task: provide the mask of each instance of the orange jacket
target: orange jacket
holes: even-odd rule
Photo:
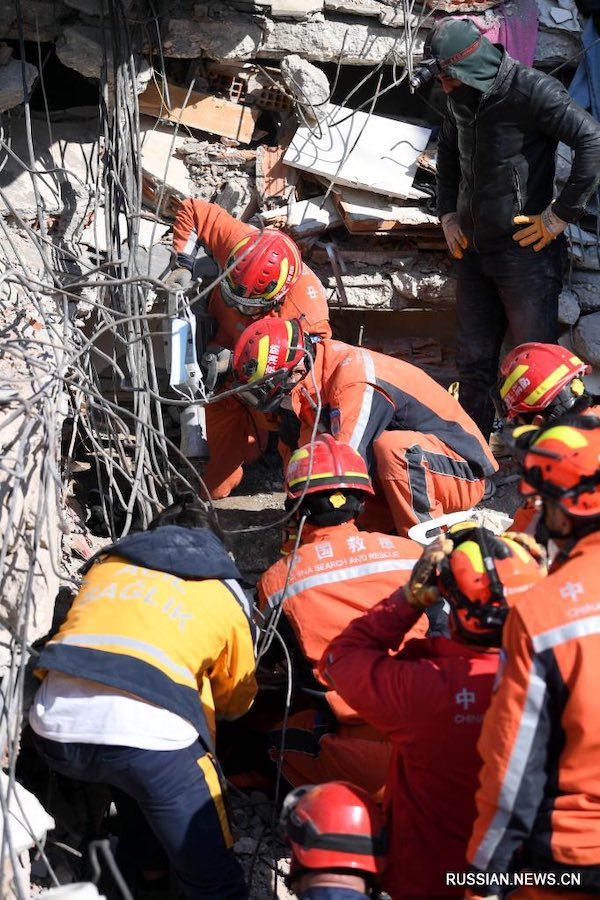
[[[307,526],[303,531],[303,541],[296,554],[280,559],[263,574],[258,584],[259,609],[274,609],[283,602],[283,612],[293,632],[302,655],[311,665],[315,679],[326,685],[317,672],[317,664],[330,641],[342,632],[349,623],[406,582],[415,563],[421,554],[421,547],[409,539],[370,532],[359,531],[354,522],[328,527]],[[334,690],[328,690],[326,698],[337,719],[344,722],[361,721],[353,709]],[[425,616],[408,635],[408,639],[425,635],[428,623]]]
[[[537,870],[558,870],[562,867],[593,867],[586,871],[600,896],[600,705],[596,697],[600,680],[600,603],[597,578],[600,555],[600,530],[579,540],[563,563],[555,564],[549,576],[511,609],[504,629],[503,674],[484,723],[479,748],[484,761],[477,798],[478,814],[467,856],[475,870],[501,872],[508,870],[516,851],[523,851],[522,864]]]
[[[173,245],[179,265],[191,269],[199,248],[203,246],[217,262],[221,270],[225,270],[228,257],[233,247],[247,234],[258,233],[258,229],[234,218],[225,210],[215,204],[200,200],[188,198],[181,203],[176,216],[173,234]],[[291,286],[278,307],[266,314],[289,319],[302,317],[303,325],[309,334],[325,338],[331,337],[328,306],[323,285],[311,269],[303,263],[302,272],[297,282]],[[213,341],[220,346],[233,350],[241,332],[257,318],[243,315],[235,309],[226,305],[218,285],[212,291],[207,312],[217,321],[217,330]]]
[[[450,394],[422,370],[406,362],[375,352],[333,340],[326,340],[315,345],[314,368],[291,393],[293,409],[301,422],[300,444],[309,443],[314,423],[317,394],[315,382],[321,393],[321,430],[329,432],[338,440],[348,443],[362,454],[369,466],[372,462],[372,443],[386,430],[406,430],[433,434],[463,458],[470,468],[466,475],[480,478],[495,472],[498,466],[486,442],[473,421]]]

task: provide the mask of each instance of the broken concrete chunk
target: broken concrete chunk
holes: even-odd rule
[[[567,325],[574,325],[578,320],[580,313],[578,298],[576,293],[572,290],[565,288],[560,293],[558,301],[558,319],[559,323]]]
[[[585,361],[595,366],[600,366],[600,312],[596,312],[589,315],[581,316],[573,331],[573,342],[575,350],[582,358]]]
[[[4,65],[0,66],[0,113],[13,108],[24,101],[26,93],[29,94],[39,74],[36,66],[27,62],[23,64],[21,60],[11,59]],[[23,73],[26,80],[26,85],[23,84]]]
[[[600,311],[600,272],[580,271],[574,272],[570,281],[570,286],[577,296],[580,309],[583,313]]]
[[[378,0],[324,0],[324,7],[326,11],[351,15],[362,16],[370,16],[378,18],[381,14],[383,6]]]
[[[163,48],[166,56],[178,58],[195,58],[203,55],[216,60],[245,60],[257,57],[262,37],[262,29],[252,16],[237,13],[235,19],[231,14],[227,19],[204,16],[200,15],[191,20],[185,17],[168,19]]]
[[[534,61],[534,66],[544,69],[550,66],[556,66],[563,65],[566,60],[577,58],[581,53],[581,46],[578,31],[573,31],[562,28],[556,26],[551,30],[540,27],[539,29]]]
[[[64,18],[71,12],[58,0],[22,0],[18,5],[18,18],[17,14],[17,3],[12,0],[3,0],[0,4],[0,19],[2,36],[7,39],[19,39],[21,29],[25,40],[44,42],[54,42],[61,29]]]
[[[204,14],[205,7],[199,7],[199,14],[191,20],[187,18],[168,18],[163,48],[166,56],[180,58],[195,58],[202,55],[218,60],[280,59],[292,53],[309,60],[338,63],[345,65],[379,65],[384,58],[391,64],[404,61],[406,53],[405,36],[396,29],[373,22],[364,24],[352,16],[338,16],[335,21],[271,21],[242,13],[232,14],[214,18]],[[421,55],[427,31],[422,29],[415,33],[412,51],[417,60]],[[411,16],[410,23],[415,30],[418,25],[417,16]]]
[[[293,54],[284,58],[281,63],[281,72],[285,85],[303,109],[306,117],[310,121],[322,121],[327,115],[329,106],[330,86],[325,73],[309,62],[296,54]]]
[[[537,5],[539,10],[540,24],[550,29],[563,29],[574,32],[579,32],[581,31],[577,17],[577,10],[574,4],[568,8],[562,5],[559,6],[554,0],[537,0]]]
[[[434,307],[447,308],[454,306],[456,295],[456,280],[438,272],[425,272],[415,269],[410,271],[396,271],[391,274],[392,283],[397,294],[406,301],[405,306],[416,306],[428,308]]]
[[[295,202],[279,208],[259,213],[258,218],[264,226],[284,227],[297,240],[318,234],[342,224],[342,220],[337,211],[331,197],[323,195],[312,199]]]
[[[64,65],[77,71],[86,77],[99,79],[104,62],[105,48],[107,42],[106,52],[109,57],[108,70],[112,70],[112,55],[110,47],[110,39],[107,33],[105,42],[100,28],[79,24],[65,27],[56,44],[56,54]]]
[[[271,0],[271,15],[274,19],[281,18],[286,18],[301,19],[313,13],[323,10],[323,0]]]
[[[246,221],[250,218],[257,208],[256,194],[248,176],[239,175],[234,179],[230,179],[215,197],[213,202],[227,210],[234,218]]]

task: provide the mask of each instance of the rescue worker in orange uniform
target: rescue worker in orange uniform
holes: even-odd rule
[[[387,837],[382,814],[378,806],[367,793],[354,785],[338,781],[316,786],[306,785],[293,790],[284,800],[280,818],[280,830],[290,846],[292,853],[289,875],[284,879],[300,900],[364,900],[375,895],[378,878],[384,867],[387,844]]]
[[[329,314],[324,288],[314,272],[302,261],[299,249],[290,237],[274,229],[260,229],[237,220],[218,205],[196,199],[186,199],[181,203],[174,222],[173,245],[179,266],[193,272],[199,249],[205,249],[214,258],[223,276],[210,295],[207,312],[215,321],[214,343],[207,349],[218,357],[220,374],[227,375],[231,353],[237,340],[248,324],[261,317],[302,318],[306,331],[314,339],[331,337]],[[269,432],[277,427],[265,416],[240,404],[234,396],[206,406],[206,421],[210,458],[203,473],[203,479],[212,498],[226,497],[240,483],[243,473],[242,464],[257,459],[264,451]]]
[[[584,415],[531,430],[532,440],[523,461],[521,490],[524,495],[535,494],[541,497],[545,526],[560,550],[547,578],[515,603],[504,626],[502,675],[483,726],[479,749],[484,762],[476,799],[478,812],[467,854],[474,874],[500,874],[526,870],[551,876],[544,887],[533,879],[509,895],[516,900],[592,900],[600,895],[600,708],[597,701],[600,634],[598,571],[600,560],[600,418]],[[470,896],[487,896],[479,887]]]
[[[288,782],[294,786],[340,779],[352,782],[382,800],[391,751],[387,738],[360,718],[335,690],[327,689],[317,672],[317,664],[329,642],[352,621],[404,583],[420,555],[420,546],[405,538],[357,530],[356,521],[367,496],[373,493],[365,462],[357,451],[328,435],[321,435],[310,445],[301,448],[292,455],[286,474],[287,505],[295,510],[294,519],[300,530],[298,549],[269,568],[257,583],[259,606],[276,624],[291,654],[296,691],[310,700],[310,708],[295,713],[287,720],[282,771]],[[271,732],[271,757],[276,758],[281,748],[281,730]],[[406,638],[425,636],[428,623],[424,616]]]
[[[483,498],[486,477],[497,469],[497,463],[477,427],[454,398],[422,370],[406,362],[334,340],[325,340],[313,345],[307,341],[301,322],[265,319],[247,328],[236,345],[233,361],[235,384],[249,388],[238,396],[254,408],[271,411],[288,407],[300,423],[300,443],[308,443],[314,429],[332,434],[336,440],[348,443],[363,456],[373,477],[377,503],[367,503],[362,525],[370,530],[392,531],[405,536],[412,525],[447,512],[466,510]]]
[[[330,645],[319,664],[321,673],[358,714],[389,736],[393,750],[385,804],[389,833],[389,865],[381,884],[394,900],[438,900],[463,897],[464,888],[447,880],[446,873],[464,872],[466,847],[475,815],[475,794],[480,760],[476,745],[498,667],[502,624],[510,603],[538,581],[544,572],[526,547],[539,552],[530,538],[524,547],[519,536],[495,537],[490,531],[464,522],[427,547],[406,585],[352,623]],[[441,594],[450,604],[450,638],[438,637],[409,641],[399,654],[390,654]]]
[[[587,391],[582,376],[591,374],[591,367],[561,345],[532,342],[519,345],[509,352],[501,362],[499,379],[493,393],[494,404],[498,415],[510,423],[542,425],[567,414],[589,413],[600,416],[599,399]],[[513,523],[514,530],[534,534],[540,518],[537,500],[533,498],[526,502],[516,511]]]

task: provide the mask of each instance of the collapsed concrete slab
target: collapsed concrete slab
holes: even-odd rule
[[[384,58],[391,64],[401,62],[405,57],[405,38],[402,30],[374,23],[368,19],[363,23],[349,17],[340,17],[333,20],[291,22],[283,21],[275,23],[269,19],[235,13],[223,6],[220,14],[203,12],[200,4],[199,14],[193,19],[170,16],[165,29],[164,53],[167,57],[194,58],[202,53],[212,59],[231,60],[247,60],[258,57],[273,59],[281,59],[291,54],[296,54],[310,61],[333,62],[350,65],[379,65]],[[417,32],[413,48],[414,54],[421,54],[426,32]]]
[[[0,113],[12,108],[22,103],[31,90],[37,79],[39,74],[37,67],[30,63],[19,60],[11,59],[4,65],[0,66]]]

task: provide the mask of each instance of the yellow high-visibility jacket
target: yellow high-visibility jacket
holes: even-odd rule
[[[106,550],[98,561],[93,562],[60,630],[42,650],[36,674],[42,678],[48,670],[56,670],[118,688],[171,711],[192,722],[209,748],[214,739],[215,717],[237,718],[248,710],[256,693],[253,619],[250,602],[238,583],[239,572],[214,534],[206,529],[169,526],[127,537]]]

